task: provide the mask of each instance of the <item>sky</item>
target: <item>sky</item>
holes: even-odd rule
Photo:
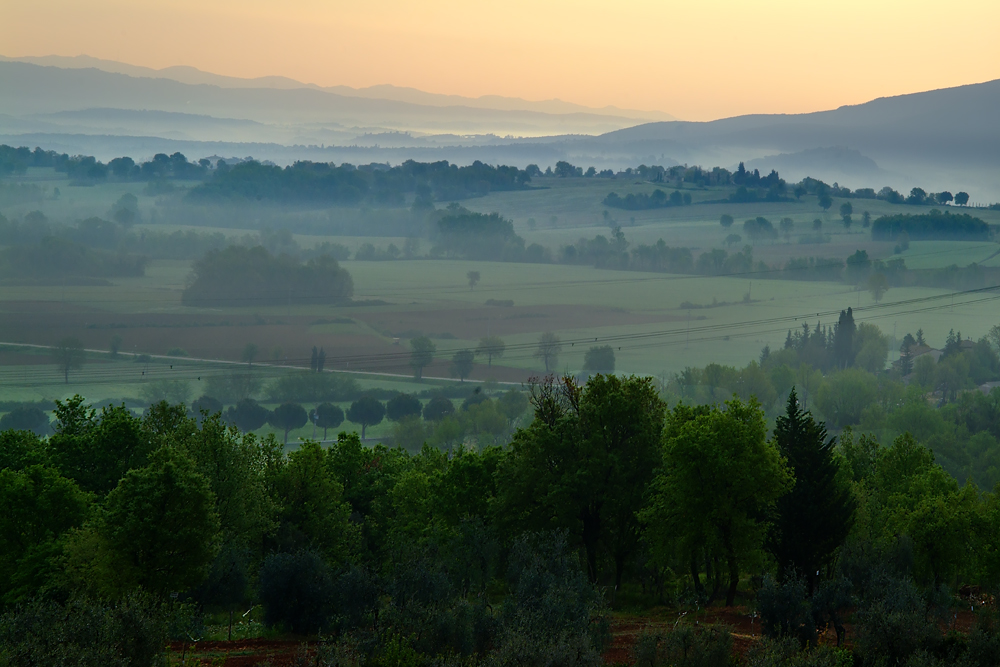
[[[737,0],[601,0],[489,0],[381,0],[377,2],[321,0],[0,0],[0,54],[7,56],[86,55],[154,68],[183,65],[235,77],[282,75],[310,83],[359,87],[388,84],[474,97],[491,94],[538,100],[557,98],[594,107],[608,106],[662,111],[686,120],[704,120],[750,113],[800,113],[864,102],[874,98],[1000,79],[1000,3],[996,0]]]

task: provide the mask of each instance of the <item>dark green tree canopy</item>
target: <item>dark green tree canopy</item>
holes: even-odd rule
[[[446,397],[440,396],[435,396],[428,402],[423,411],[423,416],[425,420],[434,422],[439,421],[445,417],[454,414],[455,410],[454,404],[452,400]]]
[[[386,403],[386,417],[392,421],[398,421],[408,416],[421,414],[422,409],[422,405],[419,399],[411,394],[399,393]]]
[[[347,413],[347,419],[351,422],[362,425],[362,431],[361,438],[364,439],[367,427],[380,423],[383,419],[386,412],[385,405],[373,397],[369,396],[363,396],[352,403]]]
[[[298,403],[285,403],[276,407],[269,416],[268,421],[274,427],[284,431],[284,443],[287,444],[289,431],[300,428],[306,424],[308,420],[307,414],[304,408]]]
[[[324,429],[324,440],[327,438],[327,429],[338,427],[344,421],[345,417],[343,410],[339,406],[329,403],[321,403],[315,409],[315,425]]]
[[[614,349],[608,344],[603,346],[596,346],[589,348],[585,354],[583,369],[585,371],[599,373],[613,373],[615,369],[615,358]]]
[[[215,509],[215,498],[205,477],[197,472],[194,462],[180,451],[164,447],[155,454],[149,466],[128,472],[107,498],[106,511],[99,532],[106,539],[122,577],[164,597],[169,592],[189,589],[201,582],[216,554],[219,519]]]
[[[850,487],[838,477],[840,469],[834,454],[835,438],[828,438],[825,425],[818,422],[800,406],[797,394],[794,388],[789,395],[784,416],[777,417],[773,438],[795,479],[792,489],[777,501],[773,551],[782,574],[790,576],[796,573],[806,579],[810,592],[815,588],[818,571],[828,564],[835,550],[846,538],[853,524],[854,500]]]

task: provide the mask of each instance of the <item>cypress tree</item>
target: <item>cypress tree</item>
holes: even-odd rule
[[[838,368],[846,368],[852,365],[854,360],[853,341],[853,337],[856,330],[852,309],[850,307],[845,311],[841,311],[835,333],[834,348],[834,355]]]
[[[837,477],[839,468],[834,456],[835,437],[828,438],[824,423],[815,421],[810,412],[800,409],[794,387],[789,396],[785,415],[777,418],[773,438],[795,476],[795,484],[790,492],[778,500],[772,551],[778,562],[781,578],[797,573],[807,579],[810,595],[816,584],[818,571],[829,562],[836,548],[843,542],[852,527],[855,503],[849,487]]]

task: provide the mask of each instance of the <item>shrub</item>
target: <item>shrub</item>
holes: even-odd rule
[[[731,666],[732,638],[730,631],[723,627],[707,627],[695,628],[689,625],[681,625],[665,633],[644,633],[636,643],[635,652],[636,667],[727,667]]]
[[[62,604],[49,601],[36,600],[10,611],[0,619],[0,665],[73,665],[79,667],[148,667],[158,663],[158,658],[167,640],[167,623],[162,608],[149,597],[139,594],[133,594],[115,602],[98,602],[79,599]]]
[[[326,629],[333,613],[336,591],[331,570],[320,556],[313,552],[303,550],[292,554],[284,553],[272,554],[264,560],[259,573],[258,595],[264,607],[264,622],[270,626],[282,626],[295,633],[308,634]]]

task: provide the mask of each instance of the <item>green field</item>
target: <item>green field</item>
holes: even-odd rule
[[[555,371],[579,373],[589,346],[608,344],[615,349],[617,371],[663,376],[712,362],[740,365],[758,357],[763,346],[780,347],[789,328],[834,324],[841,309],[855,307],[857,321],[872,321],[897,340],[921,327],[931,344],[940,344],[952,328],[976,339],[998,322],[994,303],[980,295],[920,301],[949,294],[947,290],[917,287],[890,289],[877,307],[869,293],[843,283],[613,271],[586,266],[423,259],[390,261],[345,261],[355,283],[355,300],[380,300],[386,305],[195,308],[181,306],[181,293],[190,272],[190,260],[151,260],[143,277],[113,279],[110,286],[4,285],[0,290],[0,343],[53,345],[66,336],[78,338],[89,349],[106,350],[112,335],[121,336],[123,353],[162,355],[176,347],[199,359],[237,361],[245,344],[257,344],[261,359],[284,366],[307,366],[312,346],[325,348],[330,370],[389,374],[359,376],[363,386],[413,391],[428,387],[408,380],[407,338],[428,334],[437,344],[437,356],[424,375],[450,383],[449,360],[454,351],[474,347],[481,336],[500,335],[509,347],[506,355],[491,368],[478,362],[470,379],[519,383],[545,370],[534,353],[539,334],[552,331],[564,341]],[[790,238],[756,244],[753,258],[774,264],[792,257],[845,257],[862,248],[873,258],[894,258],[892,243],[874,243],[860,224],[861,213],[920,212],[916,209],[872,200],[853,200],[856,225],[846,231],[832,209],[824,214],[812,196],[794,202],[747,204],[697,204],[726,196],[724,190],[691,190],[696,205],[648,211],[608,210],[609,218],[621,225],[629,244],[664,242],[699,252],[723,246],[726,234],[742,232],[741,221],[749,217],[792,218],[796,226]],[[112,203],[126,191],[138,194],[142,229],[221,231],[232,238],[304,219],[326,220],[330,234],[296,234],[294,240],[304,249],[329,240],[354,250],[365,243],[402,246],[405,237],[339,235],[338,220],[377,219],[379,210],[304,211],[269,208],[240,228],[232,227],[233,211],[221,211],[218,227],[186,223],[179,194],[143,196],[143,184],[106,184],[83,188],[34,170],[21,180],[43,184],[48,199],[0,208],[6,218],[16,220],[37,208],[55,223],[71,224],[90,215],[105,216]],[[461,203],[470,209],[507,215],[528,243],[540,243],[554,252],[562,245],[609,232],[601,201],[608,192],[651,192],[657,185],[624,180],[548,178],[530,191],[497,193]],[[0,355],[0,401],[58,399],[78,392],[94,400],[137,398],[144,383],[164,373],[190,382],[192,398],[200,394],[199,373],[206,373],[206,364],[180,361],[166,371],[158,360],[147,377],[134,362],[93,358],[65,384],[42,351]],[[914,242],[900,255],[911,269],[925,269],[977,263],[1000,267],[996,243]],[[799,243],[819,217],[827,243]],[[468,271],[480,271],[482,281],[472,290],[465,279]],[[988,223],[1000,223],[1000,212],[976,210]],[[717,220],[726,212],[738,222],[726,231]],[[507,306],[487,306],[487,300],[514,302]],[[433,245],[423,237],[418,256]],[[380,436],[386,424],[370,431]]]

